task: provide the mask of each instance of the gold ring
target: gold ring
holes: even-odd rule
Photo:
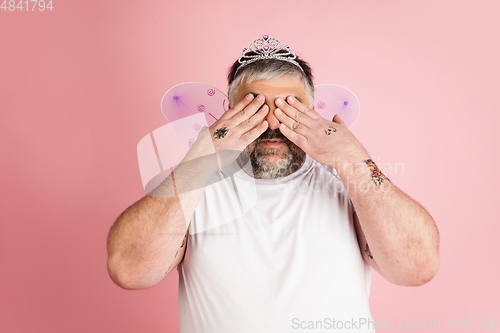
[[[248,117],[245,121],[246,122],[248,126],[252,126],[251,125]]]
[[[299,123],[296,121],[295,121],[292,127],[293,130],[295,131],[298,127],[300,124],[301,123]]]
[[[242,110],[241,113],[243,115],[245,115],[245,110]]]

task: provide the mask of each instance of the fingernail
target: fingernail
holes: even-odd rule
[[[267,111],[268,109],[268,107],[266,103],[261,109],[263,111]]]
[[[275,111],[277,114],[281,115],[283,112],[281,110],[277,108]]]
[[[291,96],[289,96],[288,99],[289,102],[292,103],[295,101],[295,97]]]
[[[249,95],[248,93],[246,97],[244,97],[248,100],[251,100],[253,97],[254,96],[250,93]]]
[[[258,102],[259,101],[263,101],[264,100],[264,96],[260,95],[258,96],[257,97]]]
[[[277,100],[277,104],[280,105],[284,103],[283,99],[282,98],[278,98]]]

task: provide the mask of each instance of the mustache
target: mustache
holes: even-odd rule
[[[258,139],[259,142],[264,140],[271,139],[279,139],[283,141],[284,142],[291,142],[278,130],[280,129],[272,129],[268,128],[264,133],[262,133]]]

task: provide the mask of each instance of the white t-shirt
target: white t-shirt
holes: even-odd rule
[[[189,228],[189,235],[184,260],[178,265],[179,283],[178,312],[181,333],[256,333],[341,331],[364,332],[374,332],[368,300],[371,280],[370,266],[363,261],[352,220],[353,206],[343,185],[334,173],[307,156],[303,166],[292,175],[274,180],[254,179],[239,168],[236,162],[213,177],[194,213]]]

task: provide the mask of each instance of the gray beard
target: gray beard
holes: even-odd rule
[[[275,130],[267,129],[261,136],[245,148],[245,149],[240,155],[241,164],[244,170],[258,179],[274,179],[287,176],[295,172],[301,167],[305,160],[306,155],[304,151],[285,137],[279,130]],[[257,147],[258,142],[268,139],[281,139],[285,143],[288,148],[285,152],[279,153],[280,148],[263,148]],[[268,162],[268,155],[280,153],[280,159],[274,163]]]

